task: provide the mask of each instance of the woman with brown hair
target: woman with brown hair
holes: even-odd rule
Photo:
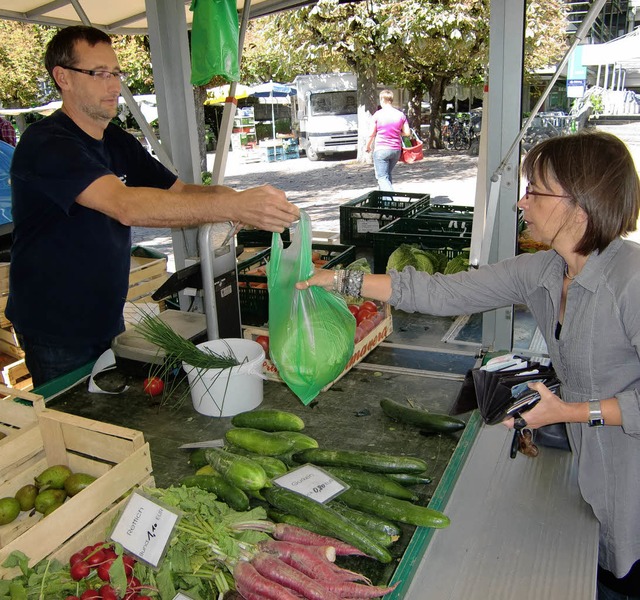
[[[527,304],[543,336],[562,389],[557,396],[540,383],[529,384],[541,394],[541,401],[523,416],[529,429],[555,423],[566,423],[572,451],[578,459],[578,482],[583,498],[590,504],[600,524],[598,600],[640,599],[640,245],[622,238],[636,228],[640,207],[640,181],[631,155],[623,142],[611,134],[595,132],[548,139],[533,148],[524,159],[523,172],[529,183],[518,203],[533,239],[549,246],[550,250],[521,255],[471,271],[448,275],[430,275],[410,268],[385,275],[364,275],[360,272],[318,270],[308,281],[297,283],[299,289],[314,285],[388,302],[400,310],[445,316],[476,313],[514,304]],[[503,423],[512,428],[513,418]]]

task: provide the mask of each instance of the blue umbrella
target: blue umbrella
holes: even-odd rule
[[[271,81],[266,83],[260,84],[252,87],[251,96],[267,98],[287,97],[298,94],[297,93],[296,89],[287,85]],[[271,102],[272,122],[272,136],[274,140],[276,136],[275,131],[275,125],[274,102]]]

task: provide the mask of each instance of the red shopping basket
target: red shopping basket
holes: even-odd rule
[[[412,139],[412,147],[408,148],[403,146],[402,150],[401,161],[405,163],[413,163],[424,159],[423,150],[423,142],[417,139]]]

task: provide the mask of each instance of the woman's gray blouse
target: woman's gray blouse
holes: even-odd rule
[[[640,246],[633,242],[617,239],[601,253],[592,253],[583,269],[568,287],[565,312],[559,339],[554,338],[558,321],[565,263],[554,250],[522,255],[475,270],[447,276],[437,274],[432,276],[407,268],[401,273],[391,271],[392,292],[390,303],[401,310],[444,316],[471,314],[514,304],[522,304],[528,307],[546,341],[550,358],[562,384],[561,397],[568,402],[583,402],[593,399],[617,398],[622,412],[622,426],[588,427],[586,423],[573,423],[568,425],[573,450],[578,459],[578,480],[582,495],[591,506],[601,525],[600,533],[599,564],[619,577],[626,575],[634,562],[640,558]]]

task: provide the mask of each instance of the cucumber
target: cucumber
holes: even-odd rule
[[[415,505],[410,502],[351,488],[342,493],[339,497],[341,502],[352,508],[373,514],[387,519],[424,527],[437,528],[446,528],[450,523],[449,518],[441,512],[425,507]]]
[[[359,489],[410,501],[418,501],[418,496],[397,482],[392,480],[384,474],[378,473],[368,473],[360,470],[338,467],[327,467],[326,470],[331,474],[351,486]]]
[[[271,456],[275,456],[287,453],[293,451],[297,451],[309,448],[314,448],[318,446],[317,441],[307,435],[297,432],[282,431],[276,432],[268,432],[251,428],[235,428],[228,430],[225,434],[225,438],[227,442],[233,445],[260,455]]]
[[[381,399],[380,406],[383,412],[389,417],[401,422],[416,426],[422,430],[428,432],[451,433],[459,431],[465,427],[465,422],[445,414],[432,413],[421,409],[412,408],[389,399]]]
[[[237,511],[247,511],[249,508],[249,498],[244,492],[221,477],[216,475],[193,475],[182,480],[181,484],[187,487],[196,487],[211,492],[224,502],[231,508]]]
[[[419,485],[424,485],[432,483],[432,479],[423,475],[418,474],[402,473],[391,473],[386,476],[404,486]]]
[[[294,454],[292,459],[301,464],[309,463],[321,466],[333,466],[360,469],[371,472],[384,473],[423,473],[427,468],[427,463],[423,460],[413,457],[397,456],[371,452],[342,450],[328,450],[312,448]]]
[[[235,446],[225,446],[225,450],[234,454],[238,454],[250,458],[262,466],[265,472],[270,479],[284,475],[289,470],[285,463],[275,457],[269,456],[265,456],[254,453]]]
[[[205,449],[201,448],[192,451],[189,457],[189,464],[196,469],[198,469],[208,464],[207,457],[206,459]]]
[[[300,431],[304,429],[305,425],[303,420],[295,414],[288,412],[275,409],[259,409],[241,413],[234,416],[231,420],[232,425],[236,427],[251,428],[270,432],[281,431]]]
[[[368,533],[331,508],[304,496],[280,487],[274,486],[263,491],[264,496],[270,504],[281,511],[295,515],[306,520],[315,525],[325,528],[331,536],[352,545],[364,552],[369,556],[385,563],[391,562],[392,558],[387,550],[372,540]]]
[[[363,529],[382,546],[387,547],[399,539],[401,532],[400,528],[394,523],[388,520],[349,507],[339,502],[339,499],[329,502],[329,506]]]
[[[329,532],[323,527],[315,525],[304,519],[295,515],[283,512],[273,508],[267,508],[267,514],[268,518],[278,523],[283,523],[295,526],[320,535],[330,537]]]
[[[233,454],[217,448],[207,448],[205,453],[208,463],[228,481],[245,492],[250,491],[257,491],[270,484],[263,467],[254,461],[247,457]]]

